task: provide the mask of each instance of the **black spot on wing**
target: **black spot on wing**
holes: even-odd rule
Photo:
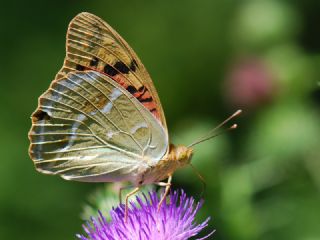
[[[132,60],[130,66],[130,70],[134,72],[136,71],[136,68],[137,64],[135,60]]]
[[[40,110],[38,110],[32,115],[32,119],[37,122],[37,121],[46,120],[50,120],[50,117],[48,113],[44,111]]]
[[[132,94],[136,93],[138,91],[134,86],[130,85],[126,88],[127,90],[128,91]]]
[[[141,92],[145,90],[146,90],[146,88],[143,84],[138,90],[140,92]]]
[[[97,67],[99,62],[98,58],[95,57],[94,56],[90,62],[90,66],[95,67]]]
[[[114,76],[119,73],[118,72],[118,71],[111,66],[112,65],[106,64],[104,68],[104,73],[105,73],[110,76]]]
[[[149,98],[139,98],[137,99],[141,102],[152,102],[153,101],[152,97],[147,97]]]
[[[84,71],[85,69],[85,67],[79,64],[76,65],[76,70],[80,71]]]
[[[125,74],[129,73],[130,70],[127,65],[122,62],[123,61],[119,61],[115,63],[114,67],[120,72]]]
[[[141,94],[137,95],[136,94],[136,98],[138,98],[138,99],[142,97],[147,91],[147,88],[145,86],[141,86],[138,90],[138,92]]]

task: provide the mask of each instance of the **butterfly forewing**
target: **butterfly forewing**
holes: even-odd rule
[[[39,106],[32,116],[32,127],[29,134],[30,142],[30,155],[38,170],[48,173],[61,174],[64,178],[88,181],[118,181],[131,180],[142,170],[157,163],[166,153],[168,148],[168,141],[165,129],[161,126],[159,121],[134,97],[130,93],[111,78],[94,71],[72,72],[60,79],[53,81],[50,87],[39,99]]]
[[[69,72],[80,70],[95,70],[110,77],[126,89],[160,121],[166,132],[167,132],[165,119],[159,98],[149,75],[142,63],[133,50],[119,34],[105,22],[101,19],[94,15],[89,13],[80,13],[70,22],[67,34],[67,39],[66,46],[67,52],[63,67],[56,76],[56,79],[63,77]]]

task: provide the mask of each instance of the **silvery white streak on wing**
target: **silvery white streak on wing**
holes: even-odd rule
[[[106,182],[125,181],[129,181],[133,183],[133,184],[137,183],[140,178],[140,174],[146,170],[149,166],[143,159],[130,157],[127,155],[117,152],[109,152],[99,151],[99,156],[97,156],[93,159],[88,162],[84,161],[72,161],[68,163],[71,165],[64,165],[61,170],[62,171],[58,170],[64,179],[71,180],[83,181],[88,182]],[[86,172],[86,174],[77,174],[80,173]],[[92,168],[95,168],[95,170],[91,171]]]
[[[137,124],[133,127],[132,128],[130,131],[132,135],[133,134],[139,129],[142,128],[148,128],[148,127],[147,123],[143,122]]]
[[[41,159],[41,154],[43,147],[42,143],[41,145],[40,143],[38,146],[38,151],[36,153],[37,159]],[[45,136],[44,135],[40,135],[39,141],[42,142],[44,142],[45,138]],[[38,132],[44,132],[45,125],[43,124],[41,125],[40,126],[40,131]],[[43,122],[45,121],[43,120],[42,120]]]
[[[105,113],[109,113],[113,106],[113,101],[115,101],[118,97],[122,95],[122,92],[120,91],[116,88],[115,87],[109,97],[110,99],[110,101],[103,107],[102,112]]]
[[[51,99],[57,102],[59,102],[62,98],[61,94],[59,94],[55,91],[51,89]],[[52,103],[50,107],[54,107],[52,105]]]
[[[43,105],[42,108],[42,109],[46,110],[44,109],[53,110],[51,109],[58,111],[69,113],[71,113],[73,112],[67,109],[56,107]]]
[[[98,111],[93,111],[89,113],[91,116],[95,115],[97,112]]]
[[[36,153],[37,159],[41,159],[41,153],[43,149],[43,145],[41,144],[40,144],[38,146],[38,151]],[[38,132],[43,133],[45,132],[44,129],[46,127],[45,122],[45,120],[42,120],[40,126],[40,131]],[[44,142],[45,140],[45,135],[40,135],[39,142]],[[52,116],[51,112],[47,110],[46,112],[48,115],[48,116],[52,117]]]
[[[110,139],[114,136],[113,135],[119,134],[120,133],[116,131],[116,132],[109,130],[106,135],[108,139]]]
[[[71,124],[67,124],[63,123],[62,124],[54,123],[56,124],[48,123],[44,124],[34,123],[33,126],[43,126],[41,125],[48,126],[57,126],[58,127],[71,126]],[[32,133],[37,133],[34,131],[32,131]]]
[[[79,114],[77,118],[78,121],[77,121],[72,124],[71,131],[72,129],[71,134],[75,134],[78,129],[78,128],[81,124],[81,120],[82,122],[86,117],[85,115],[81,114]],[[74,140],[77,136],[76,135],[72,135],[70,138],[68,145],[61,149],[59,150],[62,151],[63,151],[67,149],[73,144]]]
[[[109,113],[112,108],[113,105],[111,101],[109,102],[103,107],[102,112],[105,113]]]
[[[44,106],[42,107],[44,108],[39,110],[46,112],[51,118],[52,116],[50,109],[50,108],[54,109],[53,104],[53,102],[52,102],[47,105],[49,106]],[[61,95],[60,95],[55,92],[51,92],[51,98],[55,101],[60,101],[61,99]],[[41,160],[41,153],[43,149],[43,145],[41,144],[39,144],[37,148],[38,148],[38,151],[36,153],[37,159]],[[40,128],[39,132],[42,133],[46,132],[45,131],[45,119],[38,123],[40,123]],[[39,142],[44,142],[45,140],[45,135],[41,135],[39,139]]]
[[[122,92],[118,89],[116,88],[115,87],[110,95],[110,99],[111,101],[115,101],[118,97],[122,95]]]

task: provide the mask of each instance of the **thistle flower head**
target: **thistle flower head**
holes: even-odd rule
[[[127,222],[124,222],[124,215],[125,209],[124,204],[110,211],[111,221],[107,222],[104,216],[100,213],[99,218],[91,218],[90,222],[83,226],[86,236],[82,235],[77,235],[78,238],[82,240],[102,240],[106,239],[119,240],[137,239],[142,240],[172,239],[177,240],[184,240],[196,235],[208,225],[209,217],[203,222],[199,224],[195,224],[195,216],[202,204],[202,202],[195,203],[195,200],[191,197],[187,197],[183,190],[179,195],[179,191],[175,191],[169,195],[170,200],[169,203],[163,203],[159,211],[158,210],[158,205],[160,200],[156,192],[149,192],[149,198],[144,195],[141,197],[137,197],[137,204],[130,203],[131,207],[130,206]],[[198,239],[205,239],[210,236],[213,232],[209,233],[211,234]]]

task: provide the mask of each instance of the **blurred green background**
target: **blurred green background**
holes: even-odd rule
[[[30,115],[37,106],[37,98],[47,88],[62,64],[65,53],[65,35],[68,23],[79,12],[86,11],[96,14],[113,26],[129,43],[141,58],[149,71],[158,90],[166,115],[172,142],[187,145],[206,132],[238,108],[242,108],[244,112],[236,121],[239,125],[238,129],[196,147],[193,163],[206,180],[205,203],[199,219],[209,215],[213,217],[207,230],[215,228],[214,239],[267,240],[271,239],[310,240],[320,239],[320,80],[320,28],[320,1],[233,0],[135,1],[80,0],[56,1],[12,1],[1,1],[0,28],[1,43],[0,132],[1,159],[0,176],[0,239],[75,239],[75,233],[82,232],[80,215],[89,195],[103,185],[71,182],[36,172],[27,152],[28,144],[27,133],[30,127]],[[199,196],[202,184],[189,167],[178,171],[174,178],[174,188],[183,187],[189,195]]]

